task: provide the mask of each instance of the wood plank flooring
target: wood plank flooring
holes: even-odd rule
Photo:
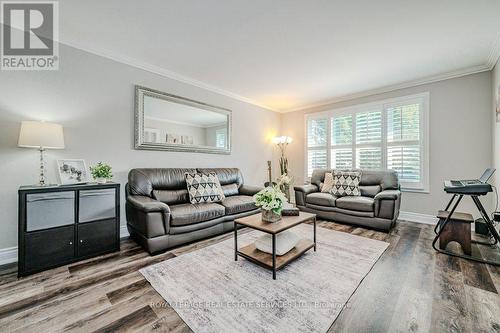
[[[500,332],[500,268],[435,253],[431,246],[433,235],[432,226],[401,221],[389,234],[353,226],[320,221],[317,232],[321,233],[321,227],[389,242],[390,246],[357,289],[328,332]],[[102,332],[190,332],[189,328],[176,313],[149,284],[138,271],[142,267],[173,258],[232,237],[230,233],[172,250],[157,256],[150,256],[131,240],[122,240],[121,251],[18,279],[15,265],[0,266],[0,332],[61,332],[66,331],[89,332],[97,331]],[[472,251],[486,258],[500,258],[499,250],[475,245]]]

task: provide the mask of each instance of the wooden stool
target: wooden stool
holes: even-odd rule
[[[461,246],[463,250],[464,254],[471,255],[471,225],[474,221],[471,214],[458,212],[454,212],[446,225],[440,234],[439,239],[439,245],[441,250],[445,250],[448,243],[452,241],[458,242]],[[449,211],[439,211],[437,216],[439,219],[439,224],[442,225],[449,215]]]

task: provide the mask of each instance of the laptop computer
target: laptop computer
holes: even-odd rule
[[[454,186],[463,186],[479,184],[483,184],[487,182],[491,177],[496,170],[495,168],[487,168],[479,179],[469,180],[451,180],[451,184]]]

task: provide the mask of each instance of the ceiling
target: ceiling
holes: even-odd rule
[[[301,0],[150,0],[146,1],[128,0],[60,0],[60,40],[64,43],[182,81],[280,112],[290,111],[369,93],[384,87],[394,87],[491,69],[500,51],[500,0],[428,0],[412,1],[390,0],[317,0],[313,1]]]

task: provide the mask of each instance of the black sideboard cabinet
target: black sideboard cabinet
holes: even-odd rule
[[[19,188],[18,253],[18,276],[24,276],[80,260],[120,250],[120,184],[115,183],[97,184],[90,184],[43,187],[23,186]]]

